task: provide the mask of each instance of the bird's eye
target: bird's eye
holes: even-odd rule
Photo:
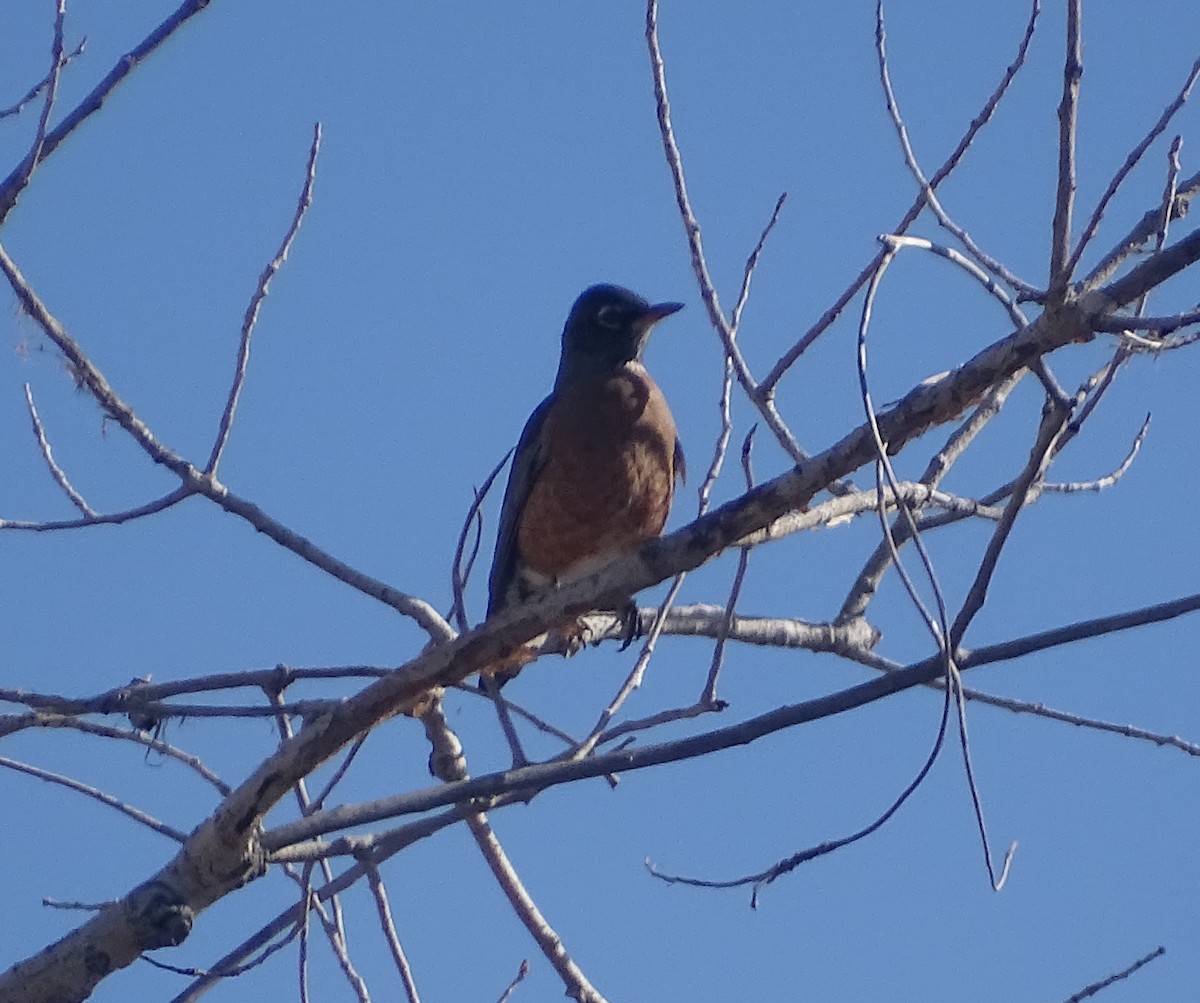
[[[621,327],[621,312],[619,307],[609,304],[600,308],[596,315],[598,323],[606,328],[617,329]]]

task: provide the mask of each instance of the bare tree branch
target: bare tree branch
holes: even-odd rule
[[[971,122],[954,150],[930,179],[928,186],[933,191],[955,170],[979,131],[989,122],[1016,75],[1024,65],[1027,53],[1040,13],[1040,0],[1032,0],[1030,14],[1015,56],[981,110]],[[760,385],[762,393],[769,396],[785,373],[836,320],[878,267],[884,251],[880,250],[872,261],[868,263],[835,302],[776,363]],[[891,232],[898,235],[906,232],[925,206],[925,195],[923,189],[904,216]]]
[[[1073,273],[1089,243],[1094,238],[1108,205],[1128,176],[1152,144],[1163,132],[1174,117],[1187,101],[1200,73],[1200,57],[1193,64],[1180,90],[1173,101],[1166,107],[1158,120],[1129,154],[1106,188],[1084,230],[1067,266],[1068,275]],[[1174,210],[1173,200],[1165,207],[1168,215]]]
[[[152,53],[190,19],[208,7],[211,0],[186,0],[181,6],[133,49],[117,60],[112,69],[80,103],[60,121],[58,125],[47,133],[40,147],[34,167],[49,157],[70,134],[90,116],[101,109],[112,92]],[[22,185],[20,180],[25,169],[21,164],[0,185],[0,225],[4,222],[19,196]]]
[[[28,184],[41,161],[47,142],[49,119],[56,100],[61,71],[64,64],[64,44],[65,0],[55,0],[56,12],[51,50],[51,66],[46,78],[44,102],[32,145],[23,161],[0,189],[0,223],[6,216],[8,211]]]
[[[704,256],[700,225],[693,211],[686,186],[681,155],[674,134],[666,88],[665,67],[658,39],[658,0],[647,0],[646,35],[652,71],[659,129],[667,161],[672,174],[677,203],[686,234],[693,268],[711,322],[721,340],[724,351],[743,390],[761,413],[765,422],[784,450],[797,461],[808,456],[779,414],[770,393],[761,393],[737,344],[735,325],[726,320]],[[742,289],[747,289],[753,266],[748,262]],[[774,222],[774,215],[760,241],[760,248]],[[782,199],[777,203],[776,212],[781,208]],[[750,260],[757,261],[753,253]]]
[[[1036,288],[1019,278],[1001,263],[981,249],[966,231],[952,220],[942,207],[939,200],[920,167],[913,151],[891,82],[887,55],[883,0],[876,0],[876,46],[878,67],[888,112],[895,128],[905,161],[921,192],[926,206],[932,211],[940,224],[962,243],[970,255],[991,273],[998,276],[1019,292],[1027,296],[1036,295]]]
[[[1145,243],[1161,229],[1162,211],[1160,207],[1146,212],[1138,222],[1114,246],[1079,284],[1081,291],[1091,291],[1109,280],[1123,264],[1143,247]],[[1170,212],[1170,220],[1184,219],[1192,200],[1200,193],[1200,171],[1179,183]]]
[[[336,578],[412,618],[435,640],[445,640],[453,635],[453,631],[429,603],[399,591],[358,571],[270,517],[256,505],[235,495],[212,474],[203,472],[160,442],[126,402],[116,394],[100,371],[45,306],[27,282],[4,248],[0,245],[0,266],[23,307],[67,358],[84,386],[102,407],[135,441],[154,462],[167,468],[180,479],[182,492],[203,495],[226,511],[239,516],[277,543]],[[17,528],[13,523],[4,523],[2,528]]]

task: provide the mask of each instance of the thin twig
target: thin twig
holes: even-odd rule
[[[560,938],[533,901],[495,835],[485,813],[464,804],[460,811],[488,866],[514,910],[566,987],[566,995],[580,1003],[606,1003],[605,998],[597,991],[567,952]],[[434,749],[430,762],[436,761],[440,767],[439,776],[446,781],[464,782],[467,775],[467,765],[461,743],[450,728],[443,711],[440,698],[433,698],[424,706],[421,718]]]
[[[968,650],[959,657],[960,668],[964,670],[987,664],[1019,658],[1036,652],[1086,639],[1124,631],[1136,627],[1161,622],[1200,610],[1200,593],[1120,613],[1081,621],[1014,639]]]
[[[137,730],[118,728],[82,719],[70,714],[59,714],[40,711],[27,717],[29,727],[41,730],[60,729],[77,731],[83,734],[129,742],[177,761],[189,768],[214,788],[221,796],[227,796],[231,791],[231,787],[197,757],[163,741]],[[24,729],[6,727],[0,723],[0,736]],[[7,718],[0,717],[0,722],[7,722]],[[5,695],[0,691],[0,699]]]
[[[927,251],[943,258],[958,266],[979,283],[991,295],[998,301],[1008,314],[1011,321],[1019,328],[1028,324],[1028,319],[1008,293],[983,269],[954,249],[926,239],[896,234],[886,234],[879,237],[887,247],[909,247]]]
[[[948,619],[932,561],[924,547],[911,512],[900,500],[899,483],[889,459],[889,446],[882,433],[868,383],[866,340],[875,298],[883,276],[899,248],[883,238],[887,252],[867,287],[858,332],[856,362],[860,398],[874,442],[876,457],[877,507],[882,529],[892,554],[892,562],[905,589],[935,643],[945,651],[948,663],[952,648],[946,647],[948,634],[945,626]],[[909,532],[934,592],[939,614],[936,618],[926,607],[901,561],[888,524],[882,479],[884,474],[901,515],[909,524]]]
[[[720,889],[752,886],[751,907],[757,908],[759,893],[763,888],[805,863],[841,849],[868,837],[888,822],[924,781],[940,753],[948,721],[949,702],[944,700],[942,714],[934,745],[916,775],[887,809],[867,825],[847,836],[826,841],[798,852],[756,873],[725,880],[696,879],[663,872],[647,860],[646,867],[652,875],[669,884],[679,884],[714,889]]]
[[[727,645],[736,617],[736,609],[748,567],[751,548],[746,546],[739,548],[738,560],[718,635],[715,640],[709,671],[697,705],[723,710],[726,704],[716,698],[717,686]],[[742,466],[747,490],[752,490],[755,482],[752,464],[753,437],[757,426],[752,426],[744,438],[741,453]]]
[[[883,0],[876,0],[876,48],[879,73],[888,112],[896,132],[906,164],[923,195],[925,204],[933,212],[939,223],[960,241],[972,257],[993,274],[998,276],[1024,296],[1036,295],[1035,288],[1018,277],[996,259],[990,256],[979,247],[966,231],[952,220],[942,207],[938,198],[920,167],[908,137],[907,130],[891,83],[886,46]]]
[[[0,530],[7,530],[36,532],[49,532],[84,528],[102,525],[119,525],[167,510],[182,501],[196,493],[192,488],[180,487],[159,498],[139,506],[114,513],[102,514],[95,513],[79,519],[43,521],[0,519]]]
[[[1112,984],[1127,978],[1146,965],[1166,953],[1165,947],[1159,946],[1153,951],[1143,957],[1128,967],[1086,987],[1066,1000],[1065,1003],[1079,1003],[1095,995]]]
[[[1131,172],[1151,145],[1162,133],[1177,113],[1187,101],[1200,73],[1200,57],[1193,64],[1180,90],[1173,101],[1166,107],[1158,120],[1129,154],[1106,188],[1084,230],[1067,266],[1068,275],[1073,272],[1086,248],[1097,232],[1107,206]],[[1167,213],[1173,211],[1173,203],[1167,203]]]
[[[91,786],[66,776],[6,757],[0,757],[0,766],[75,791],[118,811],[127,817],[181,844],[187,841],[188,834],[156,819],[152,816],[121,801],[117,798]]]
[[[1132,725],[1115,723],[1055,709],[1042,704],[993,695],[969,688],[963,688],[963,694],[969,700],[1018,714],[1026,714],[1075,727],[1102,732],[1152,744],[1160,748],[1173,748],[1195,758],[1200,758],[1200,743],[1187,741],[1176,735],[1169,735]]]
[[[779,414],[769,393],[761,393],[736,340],[736,327],[726,320],[704,256],[700,225],[693,210],[687,190],[681,154],[674,133],[666,87],[665,66],[658,38],[658,0],[647,0],[646,21],[646,37],[652,73],[660,138],[674,185],[677,205],[687,238],[692,265],[709,318],[721,341],[724,351],[743,390],[762,415],[765,422],[784,450],[797,462],[808,456]],[[763,242],[773,222],[763,233]],[[748,290],[748,276],[742,284]],[[782,198],[777,204],[776,212],[782,206]]]
[[[666,88],[665,67],[658,38],[658,0],[647,0],[645,31],[651,66],[660,136],[674,185],[677,205],[687,238],[691,261],[710,320],[722,338],[726,355],[732,362],[739,381],[750,395],[755,386],[755,382],[735,340],[729,337],[729,327],[719,303],[719,297],[709,272],[703,249],[701,229],[692,207],[685,180],[681,154],[674,134]]]
[[[720,425],[712,459],[703,482],[698,489],[698,514],[703,515],[707,511],[712,489],[721,471],[732,432],[731,400],[733,360],[726,352],[722,377],[722,387],[718,405]],[[742,285],[731,316],[730,326],[734,338],[740,328],[741,317],[749,297],[751,282],[767,239],[776,224],[787,196],[786,192],[780,195],[769,220],[764,227],[754,248],[748,257],[744,267]]]
[[[1040,0],[1032,0],[1029,18],[1014,58],[977,115],[971,121],[956,147],[929,180],[928,187],[934,191],[956,169],[979,131],[989,122],[1016,75],[1024,65],[1040,12]],[[772,395],[778,382],[787,371],[838,318],[853,298],[864,286],[878,267],[885,251],[881,249],[828,309],[776,363],[760,384],[760,390],[766,396]],[[903,234],[919,216],[925,205],[925,191],[921,190],[892,233]]]
[[[322,132],[320,122],[314,128],[302,189],[293,218],[276,254],[261,273],[243,320],[233,380],[220,421],[215,441],[204,469],[205,474],[216,475],[222,455],[227,445],[248,366],[251,340],[262,304],[269,292],[271,281],[284,264],[306,214],[311,205],[317,159],[319,152]]]
[[[1062,98],[1059,107],[1058,178],[1052,227],[1051,248],[1047,298],[1052,302],[1061,301],[1070,282],[1072,216],[1076,191],[1076,147],[1080,81],[1083,73],[1081,28],[1082,0],[1067,0],[1066,51],[1063,70],[1064,81]]]
[[[1170,146],[1167,155],[1167,169],[1162,202],[1160,223],[1155,236],[1155,251],[1161,251],[1166,244],[1172,218],[1172,212],[1178,187],[1178,180],[1181,169],[1180,156],[1182,137],[1177,134]],[[1140,316],[1144,313],[1148,303],[1150,290],[1146,290],[1140,298],[1134,311],[1135,315]]]
[[[514,451],[515,447],[507,452],[490,472],[479,489],[474,491],[473,500],[464,519],[456,545],[451,568],[451,582],[453,597],[453,604],[445,619],[455,623],[461,633],[470,627],[465,601],[465,591],[479,548],[482,530],[482,506],[494,482]],[[469,556],[464,564],[463,557],[470,528],[474,526],[474,537]]]
[[[202,984],[208,986],[223,979],[239,976],[262,965],[273,955],[289,945],[301,935],[304,921],[302,916],[296,924],[290,925],[281,939],[260,945],[262,951],[242,964],[206,969],[179,967],[166,964],[146,954],[141,955],[143,960],[157,968],[196,979]],[[183,999],[194,999],[195,997],[186,995],[182,997],[177,997],[175,1003]]]
[[[305,811],[309,813],[321,810],[332,793],[343,779],[371,733],[365,732],[355,740],[330,778],[317,797],[312,799]]]
[[[936,623],[925,608],[906,572],[891,533],[883,503],[883,473],[894,494],[898,494],[898,483],[875,417],[867,382],[866,355],[866,335],[871,305],[889,255],[868,287],[858,339],[858,370],[861,398],[875,435],[877,451],[876,473],[877,489],[881,502],[879,513],[881,527],[891,553],[891,559],[915,607],[925,620],[945,665],[943,709],[935,744],[920,775],[891,810],[895,811],[916,788],[939,754],[943,743],[951,697],[956,695],[955,707],[964,769],[990,883],[996,892],[1005,884],[1016,843],[1012,844],[1005,856],[1001,873],[997,877],[985,821],[981,797],[974,777],[967,731],[967,713],[958,669],[955,663],[954,635],[949,625],[945,601],[931,558],[926,549],[912,511],[902,504],[898,507],[932,590],[937,609]],[[897,247],[885,241],[886,246],[894,253]]]
[[[559,936],[549,924],[528,893],[495,835],[485,815],[481,813],[467,814],[466,821],[489,867],[514,910],[566,987],[566,995],[580,1003],[606,1003],[605,998],[591,983],[567,952]]]
[[[1127,454],[1119,466],[1107,475],[1087,481],[1058,483],[1047,482],[1041,485],[1041,491],[1060,493],[1095,492],[1112,486],[1119,481],[1130,468],[1139,452],[1150,425],[1151,415],[1147,414]]]
[[[498,1003],[507,1003],[518,985],[528,976],[530,969],[528,959],[523,959],[519,967],[517,975],[510,983],[499,998]]]
[[[1089,292],[1109,280],[1122,265],[1142,248],[1145,243],[1161,229],[1162,213],[1161,206],[1146,212],[1088,274],[1079,284],[1081,291]],[[1179,183],[1170,214],[1172,220],[1183,218],[1190,206],[1190,202],[1200,195],[1200,171]]]
[[[19,198],[43,158],[43,152],[46,146],[49,119],[56,100],[61,71],[65,62],[63,52],[64,46],[65,0],[56,0],[56,12],[51,50],[51,65],[47,78],[44,101],[34,139],[29,152],[0,191],[0,222],[4,219],[8,210]]]
[[[0,120],[18,115],[37,97],[39,93],[49,85],[54,75],[53,69],[12,105],[7,108],[0,109]],[[63,55],[61,66],[64,68],[85,51],[87,39],[83,37],[74,50]]]
[[[387,896],[378,868],[369,862],[366,869],[368,881],[376,906],[382,928],[407,997],[410,1003],[420,1003],[420,999],[411,968],[396,931]]]
[[[1003,514],[990,539],[972,585],[950,630],[949,641],[952,651],[957,650],[969,625],[986,601],[987,592],[1001,553],[1008,539],[1018,514],[1025,503],[1030,487],[1042,477],[1051,456],[1055,441],[1063,433],[1071,413],[1048,400],[1040,426],[1027,464],[1016,480],[1012,494]]]
[[[954,692],[956,706],[962,761],[990,884],[994,892],[1000,892],[1006,883],[1013,857],[1017,848],[1016,841],[1011,842],[1004,856],[999,873],[995,869],[990,840],[988,836],[982,799],[975,777],[968,733],[966,701],[959,671],[955,666],[949,674],[949,683]]]
[[[365,981],[355,967],[350,957],[343,937],[319,911],[317,915],[323,926],[336,958],[350,986],[360,1003],[371,1003],[369,992]]]
[[[299,942],[297,958],[298,990],[301,1003],[309,1003],[309,964],[310,926],[312,910],[312,892],[307,883],[302,892],[302,920],[299,926]]]
[[[74,505],[80,510],[84,517],[93,520],[97,518],[97,514],[70,482],[65,473],[56,461],[34,402],[30,385],[25,382],[24,387],[25,397],[35,436],[44,460],[50,470],[52,476]]]

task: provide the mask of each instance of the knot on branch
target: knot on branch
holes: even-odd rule
[[[177,946],[183,942],[190,933],[195,917],[195,910],[173,888],[161,881],[151,881],[133,890],[126,900],[125,907],[137,942],[144,951]]]

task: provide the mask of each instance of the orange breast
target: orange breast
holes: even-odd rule
[[[546,416],[541,437],[543,462],[525,504],[518,530],[518,551],[523,564],[560,582],[635,548],[662,531],[671,505],[674,485],[675,424],[661,391],[640,365],[632,364],[617,372],[581,382],[563,390]]]

